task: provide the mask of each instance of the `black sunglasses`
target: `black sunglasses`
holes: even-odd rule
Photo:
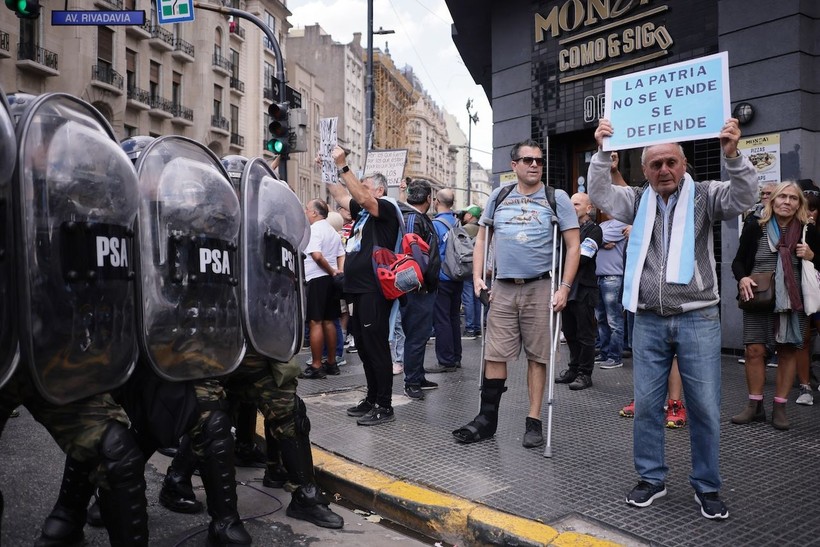
[[[512,160],[516,162],[523,162],[526,166],[530,166],[534,162],[538,166],[545,166],[545,159],[542,157],[533,157],[528,156],[524,157],[520,157]]]

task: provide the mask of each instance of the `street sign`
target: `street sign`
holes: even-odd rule
[[[158,24],[170,24],[193,21],[194,17],[193,0],[160,0],[157,4]]]
[[[145,22],[145,14],[144,10],[132,11],[62,11],[56,10],[52,12],[51,26],[84,26],[103,25],[107,26],[128,25],[143,25]]]

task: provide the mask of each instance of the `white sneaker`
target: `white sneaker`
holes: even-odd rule
[[[742,358],[738,358],[737,361],[740,364],[745,364],[746,361],[745,358],[741,357]]]
[[[796,399],[796,404],[804,405],[809,406],[813,405],[813,396],[811,392],[811,386],[806,384],[801,384],[800,389],[801,395]]]
[[[398,375],[402,373],[403,371],[403,365],[404,364],[400,363],[393,362],[392,367],[392,371],[393,375]]]

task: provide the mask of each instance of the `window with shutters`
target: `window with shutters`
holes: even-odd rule
[[[239,135],[239,107],[236,105],[230,105],[230,129],[231,133]]]
[[[155,98],[159,98],[160,94],[160,75],[161,65],[154,61],[150,61],[149,90],[150,96],[153,100]]]
[[[213,116],[218,118],[221,117],[221,110],[223,91],[222,87],[218,85],[215,85],[214,88]]]
[[[136,70],[137,62],[137,52],[126,48],[126,89],[131,90],[137,87],[137,74]]]
[[[232,72],[231,77],[238,80],[239,76],[239,52],[231,48],[230,59],[232,66]]]
[[[108,27],[100,26],[98,29],[97,54],[97,63],[101,69],[104,69],[110,72],[113,65],[113,43],[114,31]]]
[[[172,95],[171,100],[173,105],[177,106],[181,104],[181,96],[182,74],[178,72],[174,71],[172,77]]]
[[[214,37],[214,55],[218,57],[222,57],[222,37],[221,30],[216,27]]]

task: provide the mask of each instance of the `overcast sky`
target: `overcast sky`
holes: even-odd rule
[[[479,120],[472,130],[472,158],[486,168],[491,167],[492,133],[492,112],[483,89],[475,84],[452,41],[451,34],[452,19],[444,0],[374,0],[374,31],[380,28],[394,30],[395,34],[374,36],[374,47],[383,50],[388,47],[395,65],[400,68],[406,64],[412,66],[428,93],[438,105],[456,117],[462,130],[468,135],[466,100],[473,98],[472,112],[478,113]],[[352,41],[354,32],[362,32],[362,47],[367,47],[367,0],[287,0],[286,4],[293,14],[289,19],[295,29],[318,23],[336,42],[347,43]]]

